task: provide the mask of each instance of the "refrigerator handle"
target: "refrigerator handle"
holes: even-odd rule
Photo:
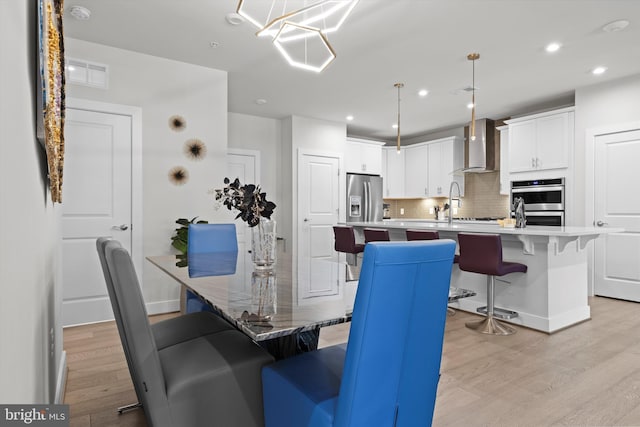
[[[366,221],[371,221],[371,191],[370,182],[366,182],[365,185],[365,192],[366,202],[365,200],[366,206]]]

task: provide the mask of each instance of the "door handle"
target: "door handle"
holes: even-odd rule
[[[119,225],[115,225],[111,227],[111,229],[116,230],[126,231],[129,228],[127,224],[123,224]]]
[[[600,227],[605,226],[603,225],[608,225],[608,223],[598,220],[596,223],[597,226]]]
[[[302,221],[307,222],[309,222],[311,220],[307,218],[303,218],[305,219]]]

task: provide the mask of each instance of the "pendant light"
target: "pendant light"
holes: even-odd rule
[[[475,82],[475,61],[480,58],[480,53],[470,53],[467,57],[468,60],[472,61],[472,110],[471,115],[470,134],[470,138],[473,142],[476,138],[475,131],[475,111],[476,107],[475,100],[475,89],[476,91]]]
[[[401,145],[401,138],[400,117],[400,90],[404,87],[404,83],[395,83],[394,85],[397,89],[398,93],[397,100],[398,104],[397,111],[397,152],[400,153]]]

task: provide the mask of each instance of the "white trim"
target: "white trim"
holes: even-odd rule
[[[76,98],[67,98],[66,103],[69,108],[129,116],[131,119],[132,131],[131,138],[132,142],[131,153],[131,175],[131,213],[132,217],[131,236],[131,255],[138,278],[142,287],[143,282],[143,264],[144,260],[143,251],[143,197],[142,154],[142,111],[141,107],[101,102]]]
[[[67,376],[67,368],[66,351],[62,350],[60,361],[58,368],[57,374],[54,404],[63,404],[66,386]]]
[[[160,301],[154,302],[146,303],[147,314],[150,316],[152,315],[169,313],[176,312],[180,312],[180,301],[178,298],[173,300]]]
[[[524,121],[562,113],[567,112],[575,112],[575,106],[568,107],[560,108],[537,113],[529,114],[512,118],[512,119],[507,120],[503,121],[508,125]]]
[[[351,142],[367,144],[377,146],[382,146],[386,145],[386,143],[382,141],[371,140],[358,138],[348,137],[346,139],[347,142]]]
[[[585,225],[589,224],[593,225],[595,220],[595,141],[597,137],[609,134],[626,132],[640,129],[640,121],[629,122],[585,129]],[[595,274],[594,265],[594,245],[589,245],[587,254],[588,266],[588,295],[594,295]]]

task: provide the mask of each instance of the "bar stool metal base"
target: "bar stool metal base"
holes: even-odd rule
[[[481,320],[477,321],[468,322],[464,325],[468,328],[480,333],[494,335],[504,336],[511,335],[516,333],[516,329],[509,326],[504,323],[497,320],[491,315],[488,315],[487,317]]]
[[[494,311],[493,316],[499,319],[511,319],[519,316],[517,312],[510,310],[494,307]],[[486,315],[488,311],[487,306],[483,306],[476,309],[477,312]]]

